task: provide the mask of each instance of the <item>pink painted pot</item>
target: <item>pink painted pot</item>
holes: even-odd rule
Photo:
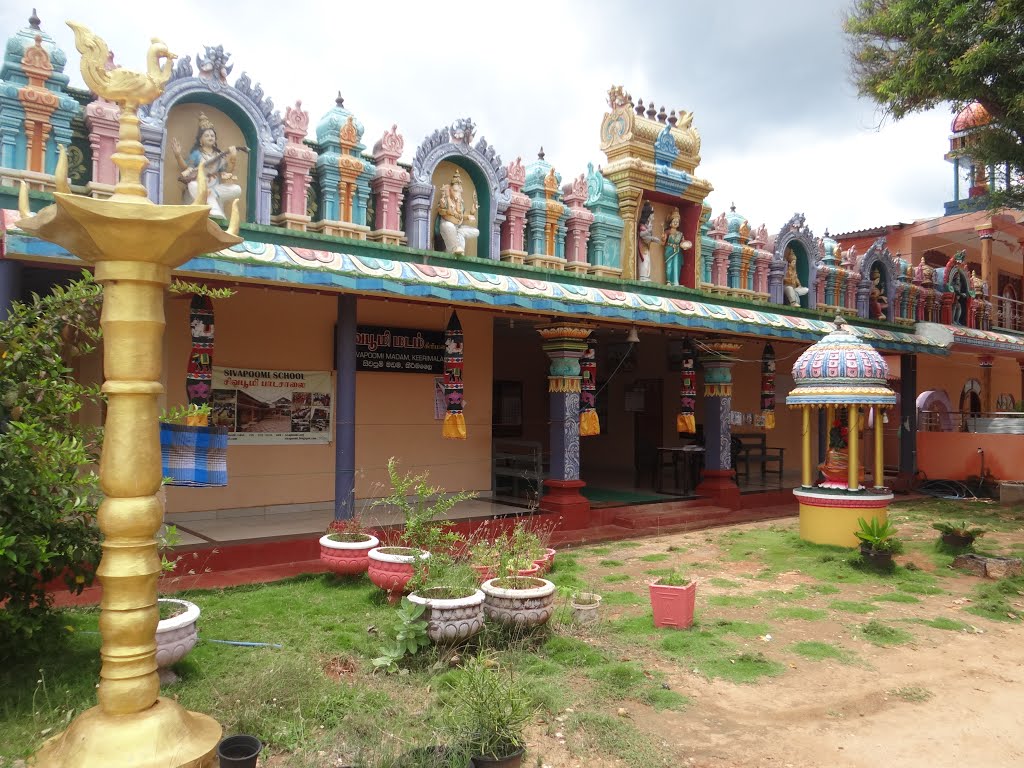
[[[357,542],[336,541],[326,535],[320,538],[320,558],[329,570],[339,575],[350,576],[357,575],[367,572],[369,565],[369,551],[379,546],[379,540],[375,537],[367,535],[365,541]]]
[[[542,570],[542,565],[536,562],[533,565],[527,568],[517,570],[516,576],[531,577],[539,575]]]
[[[534,563],[540,565],[540,574],[542,575],[547,573],[552,569],[556,550],[547,547],[544,557],[535,560]]]
[[[401,547],[386,547],[369,550],[369,563],[368,574],[371,582],[388,593],[389,602],[397,602],[414,574],[414,564],[417,559],[426,560],[430,557],[429,553],[421,550]]]
[[[673,627],[679,629],[686,629],[692,625],[694,616],[696,581],[691,581],[687,586],[673,586],[663,585],[656,582],[649,585],[649,591],[654,617],[654,623],[656,627]]]
[[[497,565],[472,565],[472,567],[477,573],[480,579],[481,583],[488,580],[495,578],[497,574]]]

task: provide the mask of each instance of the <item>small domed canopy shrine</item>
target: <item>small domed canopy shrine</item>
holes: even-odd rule
[[[883,411],[896,405],[896,395],[886,384],[888,367],[883,357],[849,328],[841,317],[837,317],[835,330],[803,353],[793,366],[794,388],[786,398],[787,406],[803,410],[801,487],[793,490],[800,503],[800,537],[813,543],[856,546],[857,519],[873,517],[885,521],[892,492],[884,486]],[[815,486],[812,470],[811,445],[811,410],[826,408],[828,429],[828,448],[826,461],[817,467],[824,479]],[[861,411],[874,409],[874,475],[872,488],[863,487],[864,474],[859,431],[868,424]]]

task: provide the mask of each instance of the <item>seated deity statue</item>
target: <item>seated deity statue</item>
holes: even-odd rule
[[[206,174],[208,189],[206,204],[210,206],[212,215],[226,218],[230,204],[240,199],[242,192],[234,172],[238,151],[248,151],[243,147],[231,146],[224,150],[219,149],[215,127],[205,114],[200,113],[195,141],[187,157],[183,157],[181,145],[177,138],[172,139],[171,147],[180,170],[179,179],[185,186],[183,202],[188,204],[205,202],[196,200],[198,185],[197,179],[200,169]]]
[[[457,255],[465,255],[466,239],[477,239],[480,230],[465,223],[474,221],[478,210],[478,204],[475,193],[472,207],[467,212],[463,197],[463,187],[460,172],[456,169],[450,182],[441,188],[437,211],[440,220],[439,230],[447,252]]]
[[[785,257],[787,264],[783,282],[784,297],[786,302],[791,306],[796,307],[800,307],[800,298],[808,294],[809,289],[801,285],[797,271],[796,260],[796,255],[791,248],[787,248],[785,252]]]
[[[872,284],[869,299],[869,312],[871,319],[885,320],[888,306],[888,301],[881,283],[881,272],[876,265],[872,270],[871,275]]]

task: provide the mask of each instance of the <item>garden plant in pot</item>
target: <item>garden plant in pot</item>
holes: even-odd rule
[[[524,731],[538,710],[527,690],[514,676],[512,670],[501,667],[494,658],[482,655],[471,659],[456,673],[450,677],[442,694],[445,705],[443,719],[451,743],[468,747],[475,768],[521,768],[525,751]]]
[[[939,531],[942,545],[957,552],[972,548],[975,540],[986,533],[986,529],[978,527],[972,527],[965,520],[958,523],[939,522],[932,524],[932,528]]]
[[[894,566],[893,557],[903,551],[902,541],[896,536],[896,530],[889,521],[882,522],[876,518],[867,519],[858,518],[859,530],[854,533],[860,541],[860,554],[866,564],[878,570],[892,570]]]
[[[686,629],[692,626],[695,608],[696,582],[677,569],[649,585],[649,592],[653,613],[655,627],[671,627],[679,629]]]
[[[185,657],[194,647],[198,640],[197,622],[200,615],[200,608],[191,602],[181,598],[158,598],[159,619],[156,632],[156,643],[157,647],[156,660],[161,684],[169,684],[177,681],[178,677],[171,667]],[[158,549],[160,550],[162,574],[167,575],[174,573],[180,562],[180,557],[169,559],[165,554],[180,543],[180,535],[175,526],[165,526],[158,536]]]
[[[529,628],[541,626],[549,620],[554,612],[556,587],[551,581],[535,576],[519,576],[522,556],[513,546],[506,546],[501,553],[500,577],[485,581],[480,587],[484,594],[484,613],[488,618],[506,625]]]
[[[397,546],[385,546],[370,550],[368,574],[373,583],[388,592],[389,601],[397,602],[418,570],[427,569],[431,552],[443,553],[450,552],[460,544],[460,537],[444,524],[448,513],[458,503],[474,497],[473,493],[462,491],[447,495],[441,488],[429,485],[427,472],[400,474],[396,459],[391,457],[387,469],[392,488],[389,495],[376,501],[373,507],[380,509],[396,510],[403,515],[404,527]]]
[[[365,532],[360,517],[358,515],[346,520],[335,520],[329,525],[326,534],[320,538],[320,559],[330,571],[343,576],[354,576],[367,572],[369,565],[369,552],[381,544],[376,537]]]
[[[457,561],[447,554],[440,554],[432,557],[423,585],[417,585],[407,599],[412,603],[424,606],[423,618],[427,623],[427,636],[436,644],[454,644],[471,638],[483,630],[484,620],[483,603],[485,594],[479,589],[477,573],[467,564]]]

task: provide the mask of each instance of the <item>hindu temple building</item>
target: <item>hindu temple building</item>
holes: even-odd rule
[[[760,223],[734,208],[713,211],[706,201],[714,181],[702,177],[700,118],[684,109],[664,110],[614,85],[593,136],[594,161],[574,169],[531,147],[495,147],[485,137],[487,126],[457,116],[425,137],[402,135],[400,112],[383,125],[366,125],[341,95],[323,116],[306,112],[302,92],[264,94],[255,61],[236,66],[219,41],[199,41],[200,52],[178,58],[163,94],[140,112],[149,198],[167,206],[205,201],[218,221],[238,217],[243,244],[191,260],[176,273],[181,279],[235,291],[206,305],[180,294],[167,297],[164,381],[166,404],[205,403],[229,436],[227,485],[167,489],[167,517],[201,542],[307,536],[385,492],[389,456],[448,490],[467,489],[498,503],[528,504],[531,497],[570,529],[610,523],[609,504],[690,500],[720,510],[756,509],[766,503],[755,494],[800,485],[803,415],[780,404],[793,389],[792,363],[845,319],[847,331],[882,355],[898,402],[883,427],[888,484],[906,486],[917,471],[950,478],[962,428],[982,431],[1021,398],[1024,345],[1020,211],[961,210],[959,198],[937,219],[835,236],[797,212],[786,222]],[[46,206],[65,177],[72,191],[102,199],[114,191],[118,107],[68,84],[68,59],[37,16],[8,37],[0,74],[0,307],[78,275],[83,265],[70,254],[19,229],[21,217]],[[969,124],[958,117],[953,129],[957,179],[970,172],[969,202],[981,196],[993,173],[969,165]],[[1018,480],[1020,446],[991,443],[988,470]],[[823,412],[808,425],[817,462],[825,463],[830,429]],[[99,358],[78,361],[80,376],[100,380]],[[872,467],[875,441],[864,439],[862,461]],[[930,431],[926,447],[917,430],[920,411]]]

